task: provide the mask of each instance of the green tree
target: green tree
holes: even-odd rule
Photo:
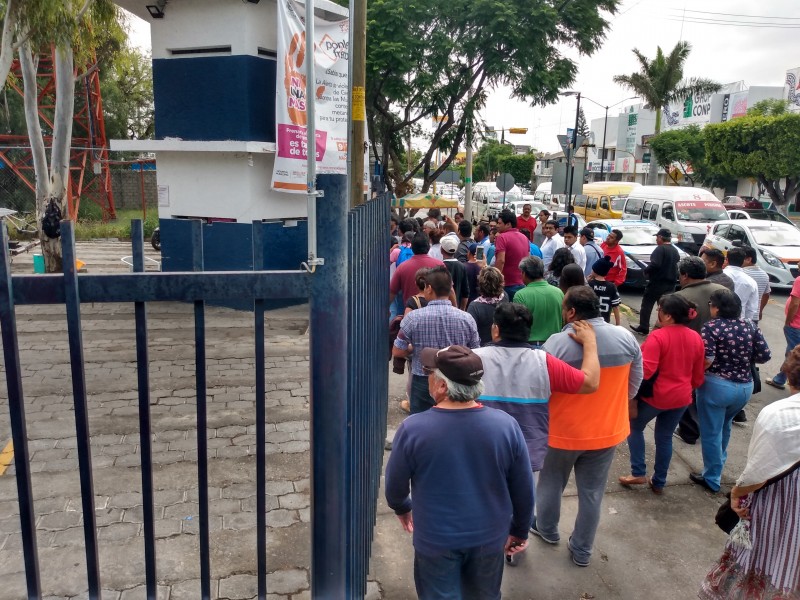
[[[670,103],[684,100],[691,95],[717,92],[721,85],[709,79],[699,78],[683,79],[685,63],[691,51],[691,44],[681,41],[666,56],[661,48],[657,47],[656,57],[651,60],[637,49],[632,50],[640,65],[639,72],[628,75],[618,75],[613,78],[614,82],[631,91],[643,99],[646,107],[652,109],[656,114],[655,134],[659,134],[661,130],[662,112]],[[648,184],[656,184],[658,169],[649,169]]]
[[[780,211],[786,214],[789,204],[795,202],[800,188],[800,114],[785,114],[777,116],[747,116],[723,123],[707,125],[705,129],[705,137],[707,161],[711,168],[734,178],[754,178],[763,187]]]
[[[782,99],[768,98],[758,102],[746,110],[748,115],[767,116],[778,116],[789,112],[789,104],[787,100]]]
[[[588,56],[598,49],[608,28],[607,15],[615,13],[620,0],[572,0],[567,2],[543,0],[457,0],[444,4],[437,0],[372,0],[368,8],[366,104],[370,137],[382,151],[382,163],[396,165],[386,171],[395,177],[387,183],[392,190],[404,180],[397,177],[407,169],[399,166],[399,152],[409,127],[422,123],[433,125],[421,161],[415,165],[410,176],[424,178],[426,190],[439,171],[446,169],[463,145],[468,129],[477,122],[477,111],[484,106],[488,92],[499,84],[510,88],[512,97],[543,105],[557,100],[558,92],[574,80],[577,67],[572,51]],[[432,165],[437,149],[445,154],[437,169]]]
[[[107,136],[111,139],[145,139],[152,138],[154,134],[154,113],[152,63],[149,55],[137,48],[126,45],[108,61],[105,67],[101,67],[101,89]]]
[[[583,136],[587,144],[589,137],[590,131],[586,117],[584,112],[583,107],[581,107],[579,113],[577,133],[579,136]]]
[[[473,181],[477,182],[494,180],[502,170],[500,166],[500,160],[513,154],[513,146],[506,144],[502,144],[496,140],[488,139],[480,148],[473,160]]]
[[[500,157],[498,163],[501,171],[512,175],[517,185],[526,186],[530,183],[536,158],[532,153],[526,154],[503,156]]]
[[[724,188],[735,180],[731,177],[723,174],[710,167],[706,158],[706,147],[704,130],[695,124],[687,127],[660,133],[650,140],[650,148],[657,161],[658,165],[663,168],[677,185],[680,178],[673,172],[676,168],[692,186],[697,185]]]

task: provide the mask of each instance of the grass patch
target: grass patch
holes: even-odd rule
[[[87,209],[84,213],[84,204],[81,205],[75,230],[76,240],[83,241],[102,238],[108,238],[131,239],[131,221],[135,219],[142,219],[142,209],[121,209],[116,211],[117,217],[116,221],[102,222],[100,208],[92,203],[86,202]],[[159,223],[157,209],[154,207],[147,211],[147,217],[144,221],[144,239],[148,240]]]

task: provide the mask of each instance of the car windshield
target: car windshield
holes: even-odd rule
[[[717,203],[702,201],[680,201],[676,203],[677,218],[681,221],[698,222],[709,222],[727,219],[728,215],[723,207]]]
[[[790,226],[756,227],[751,226],[750,231],[756,243],[763,246],[800,246],[800,230]]]
[[[788,224],[793,225],[793,223],[786,217],[777,212],[773,211],[762,210],[762,211],[754,210],[756,211],[747,211],[751,219],[764,220],[769,220]]]
[[[615,211],[622,211],[624,207],[626,199],[627,199],[627,195],[622,195],[618,196],[613,196],[611,199],[611,209]]]
[[[623,238],[621,242],[622,246],[652,246],[656,244],[655,235],[659,229],[655,227],[633,227],[629,228],[621,227],[619,229],[623,234]]]

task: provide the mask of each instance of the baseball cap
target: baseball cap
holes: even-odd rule
[[[594,229],[589,227],[585,227],[580,231],[579,236],[584,236],[589,240],[593,240],[594,238]]]
[[[480,381],[484,371],[481,358],[470,349],[464,346],[452,345],[442,349],[430,348],[423,348],[420,356],[423,367],[430,370],[438,369],[450,380],[463,385],[475,385]]]
[[[664,239],[669,240],[671,239],[671,232],[669,229],[665,228],[661,228],[656,234],[657,237],[660,237]]]
[[[449,253],[453,253],[457,250],[459,243],[458,238],[454,235],[448,234],[442,238],[440,242],[442,251]]]
[[[470,243],[468,247],[468,252],[471,254],[476,254],[477,249],[478,245],[477,243]]]

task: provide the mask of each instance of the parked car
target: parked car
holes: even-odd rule
[[[625,182],[598,182],[584,185],[581,193],[575,196],[574,201],[575,212],[590,222],[597,219],[609,219],[620,218],[628,195],[633,189],[640,187],[639,183]]]
[[[729,210],[728,213],[731,219],[746,219],[767,220],[784,223],[789,225],[796,226],[795,223],[777,211],[762,209],[763,208],[755,209],[748,208],[744,209]]]
[[[630,192],[623,211],[623,219],[640,219],[647,220],[654,224],[671,230],[674,244],[689,253],[697,254],[713,223],[730,218],[722,204],[713,194],[701,188],[666,186],[642,186]]]
[[[795,279],[800,273],[800,231],[795,226],[775,221],[747,219],[721,221],[715,224],[703,244],[703,248],[715,248],[725,253],[734,246],[749,246],[757,249],[757,264],[768,274],[771,288],[790,289]]]
[[[598,243],[606,238],[612,229],[618,229],[623,235],[621,246],[626,255],[628,269],[625,283],[626,287],[643,289],[647,282],[643,270],[648,266],[652,252],[657,247],[655,235],[661,229],[649,221],[641,220],[615,219],[590,221],[587,226],[595,230],[595,238]],[[688,254],[678,247],[677,249],[681,259]]]
[[[734,209],[750,208],[757,209],[763,208],[762,207],[761,203],[757,200],[750,196],[726,196],[722,201],[724,207],[729,210]]]

